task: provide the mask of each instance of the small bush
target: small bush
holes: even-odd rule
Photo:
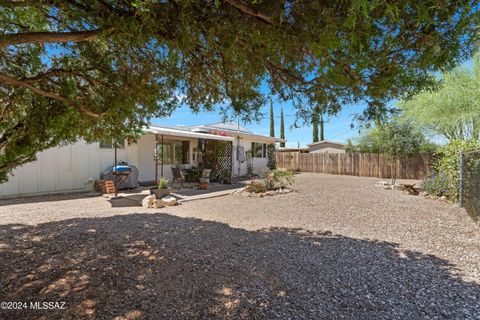
[[[436,174],[434,173],[424,180],[421,186],[425,192],[430,195],[439,196],[445,196],[449,197],[451,188],[450,182],[449,178],[447,174],[443,172]]]
[[[167,189],[168,187],[169,180],[163,177],[161,178],[160,179],[158,185],[158,189]]]
[[[264,173],[262,180],[267,190],[271,190],[286,189],[290,188],[294,182],[294,176],[292,172],[287,170],[276,169],[274,170],[270,170]]]
[[[433,163],[432,167],[434,174],[430,178],[434,177],[434,181],[431,182],[432,185],[443,183],[446,191],[442,194],[448,197],[452,201],[456,202],[459,198],[460,172],[460,151],[468,152],[469,151],[480,149],[480,142],[473,140],[461,141],[463,140],[452,140],[449,144],[441,148],[439,152],[436,153],[436,158]],[[439,176],[445,176],[445,178],[439,178]],[[444,179],[448,180],[445,183]]]
[[[263,181],[259,180],[255,180],[251,182],[245,187],[246,192],[262,193],[267,191],[267,189]]]

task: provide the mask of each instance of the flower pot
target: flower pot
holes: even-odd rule
[[[157,199],[160,199],[170,194],[170,190],[168,189],[162,189],[154,188],[150,188],[150,193],[151,195],[155,195]]]
[[[208,185],[208,183],[204,182],[202,182],[198,184],[198,189],[203,190],[207,189]]]

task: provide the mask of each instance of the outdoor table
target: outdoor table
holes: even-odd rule
[[[119,187],[122,186],[126,188],[128,188],[127,181],[129,176],[131,172],[131,168],[127,166],[114,166],[112,172],[112,174],[114,178],[115,192],[115,196],[117,196]]]

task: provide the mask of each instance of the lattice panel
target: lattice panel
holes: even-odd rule
[[[228,141],[210,140],[206,139],[204,141],[203,160],[202,164],[203,168],[212,170],[210,176],[210,180],[214,182],[220,182],[222,183],[231,181],[232,163],[232,142]]]

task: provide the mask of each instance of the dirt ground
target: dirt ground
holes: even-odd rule
[[[313,174],[296,175],[295,192],[264,198],[249,198],[233,195],[189,202],[166,209],[144,209],[140,207],[115,207],[105,198],[79,195],[0,200],[0,301],[28,303],[15,305],[18,310],[11,310],[13,303],[0,308],[0,319],[240,319],[480,319],[480,228],[457,205],[379,188],[374,185],[379,179]],[[33,309],[29,302],[65,302],[64,309]]]

